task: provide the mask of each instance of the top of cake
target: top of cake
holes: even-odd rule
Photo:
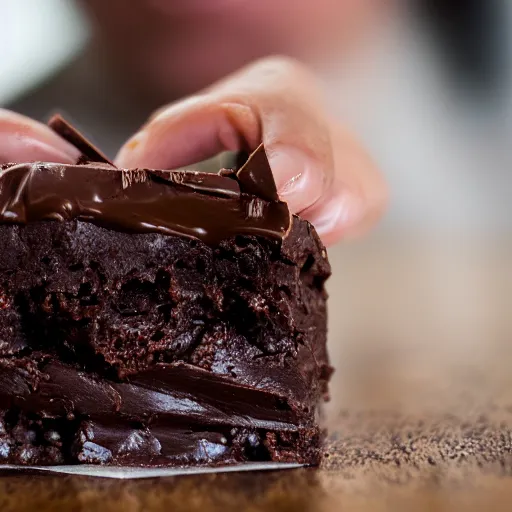
[[[92,223],[112,230],[137,233],[158,233],[196,238],[211,246],[234,235],[256,235],[279,239],[286,237],[292,223],[287,205],[279,200],[276,187],[263,145],[256,149],[238,171],[223,169],[217,174],[189,171],[138,169],[119,169],[74,128],[58,115],[48,123],[51,128],[81,151],[82,155],[74,165],[46,162],[0,164],[0,223],[21,224],[40,221],[66,221],[75,219]]]

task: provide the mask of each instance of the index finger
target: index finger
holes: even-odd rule
[[[198,95],[164,108],[157,112],[139,132],[127,142],[118,155],[117,164],[121,167],[177,168],[208,158],[225,150],[255,149],[263,140],[280,195],[289,202],[292,211],[301,211],[313,205],[331,184],[333,175],[333,160],[329,131],[313,78],[301,65],[287,59],[275,58],[264,60],[242,70]]]
[[[74,147],[56,134],[48,127],[29,118],[5,109],[0,109],[0,163],[9,163],[43,161],[49,161],[61,163],[75,163],[81,153]]]

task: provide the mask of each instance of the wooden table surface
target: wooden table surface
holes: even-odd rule
[[[0,511],[183,511],[297,511],[496,510],[512,510],[512,315],[512,242],[505,239],[469,240],[453,237],[415,240],[376,237],[364,243],[339,247],[330,254],[335,273],[330,284],[330,350],[337,370],[332,385],[332,399],[328,407],[329,438],[322,467],[278,472],[223,474],[126,481],[64,476],[8,475],[0,477]]]

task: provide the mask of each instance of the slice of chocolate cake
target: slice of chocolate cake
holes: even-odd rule
[[[321,434],[318,419],[331,371],[326,351],[326,295],[323,284],[331,272],[324,247],[310,223],[289,214],[286,204],[279,201],[264,150],[261,146],[238,172],[223,169],[218,175],[192,172],[117,169],[70,126],[57,118],[50,125],[84,153],[76,165],[48,163],[11,164],[0,167],[0,463],[43,465],[88,463],[153,466],[241,463],[248,461],[318,463]]]

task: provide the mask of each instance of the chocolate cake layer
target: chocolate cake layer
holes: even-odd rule
[[[266,460],[317,463],[321,434],[318,417],[331,372],[326,351],[326,295],[323,285],[330,272],[325,250],[310,223],[288,214],[287,206],[279,201],[262,147],[239,172],[225,171],[220,175],[174,171],[123,171],[105,162],[69,166],[47,163],[8,165],[0,173],[0,462],[19,464],[93,463],[151,465],[214,464]],[[76,144],[85,152],[87,143]]]

